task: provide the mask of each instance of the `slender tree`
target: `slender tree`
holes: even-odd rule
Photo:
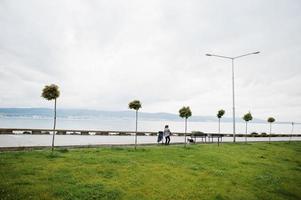
[[[244,122],[245,120],[246,125],[245,140],[245,142],[247,142],[247,138],[248,128],[248,122],[252,120],[253,118],[251,113],[250,112],[246,113],[243,117]]]
[[[294,130],[294,122],[291,123],[292,126],[291,133],[289,141],[290,144],[292,137]]]
[[[128,104],[129,109],[134,109],[136,112],[136,121],[135,136],[135,148],[136,150],[137,142],[137,135],[138,119],[138,111],[142,106],[139,100],[135,100],[131,102]]]
[[[186,141],[187,125],[187,120],[191,115],[192,117],[192,113],[189,106],[187,107],[183,106],[179,111],[179,115],[180,117],[185,119],[185,130],[184,141],[185,139],[184,144],[185,148],[186,146]]]
[[[270,129],[269,140],[269,144],[271,140],[272,124],[274,121],[275,123],[275,118],[271,117],[270,116],[267,120],[268,123],[270,123]]]
[[[219,110],[217,114],[218,122],[218,132],[220,135],[220,121],[222,117],[225,113],[225,110],[221,109],[222,110]]]
[[[54,146],[55,133],[56,123],[56,109],[57,99],[60,95],[59,87],[57,85],[53,84],[49,85],[47,85],[43,88],[41,96],[47,100],[52,101],[50,100],[54,100],[54,122],[53,129],[52,146],[52,153],[54,149]]]

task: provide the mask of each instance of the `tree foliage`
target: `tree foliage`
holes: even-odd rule
[[[271,123],[275,122],[275,118],[271,117],[270,116],[267,120],[267,122]]]
[[[218,111],[217,116],[219,118],[223,118],[221,117],[225,114],[225,110],[222,109]]]
[[[189,106],[187,107],[183,106],[179,111],[179,116],[182,118],[186,118],[186,119],[190,117],[191,115],[192,117],[192,113]]]
[[[139,100],[135,100],[129,103],[129,107],[130,109],[139,110],[142,106]]]
[[[59,87],[57,85],[53,84],[49,85],[46,85],[43,89],[42,94],[41,96],[46,99],[49,100],[57,99],[60,95]]]
[[[253,118],[251,113],[249,112],[243,116],[243,120],[247,122],[252,120]]]

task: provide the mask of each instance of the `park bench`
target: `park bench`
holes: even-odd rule
[[[194,134],[194,132],[190,134],[190,138],[188,138],[188,141],[191,142],[195,143],[197,142],[197,138],[201,138],[203,143],[205,141],[206,144],[206,140],[207,134],[200,132],[195,132]]]
[[[222,134],[208,134],[200,132],[196,132],[198,133],[192,133],[188,139],[189,142],[195,143],[197,142],[197,138],[201,138],[203,143],[204,142],[207,143],[207,140],[206,140],[208,137],[208,142],[212,141],[211,142],[213,143],[214,142],[214,138],[217,138],[218,146],[221,141],[222,143],[222,139],[224,135]]]
[[[214,138],[217,138],[218,146],[221,141],[222,143],[222,139],[224,135],[222,134],[207,134],[208,139],[209,143],[211,138],[211,141],[213,144]]]

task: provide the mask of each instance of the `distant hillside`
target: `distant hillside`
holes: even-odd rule
[[[91,118],[134,118],[135,116],[133,111],[106,111],[83,109],[57,109],[57,116],[60,118],[88,119]],[[51,118],[53,115],[53,110],[48,108],[0,108],[0,117],[13,117],[36,118]],[[142,120],[161,120],[178,121],[182,120],[177,114],[165,113],[154,113],[140,112],[138,117]],[[214,116],[193,116],[188,120],[195,122],[216,122],[218,119]],[[232,118],[223,117],[223,122],[232,122]],[[259,119],[254,119],[253,122],[262,123],[266,121]],[[238,123],[244,120],[237,118]]]

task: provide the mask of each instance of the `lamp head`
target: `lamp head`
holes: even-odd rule
[[[261,52],[259,51],[255,52],[252,54],[259,54]]]
[[[209,53],[205,54],[207,56],[212,56],[212,54],[207,54]]]

